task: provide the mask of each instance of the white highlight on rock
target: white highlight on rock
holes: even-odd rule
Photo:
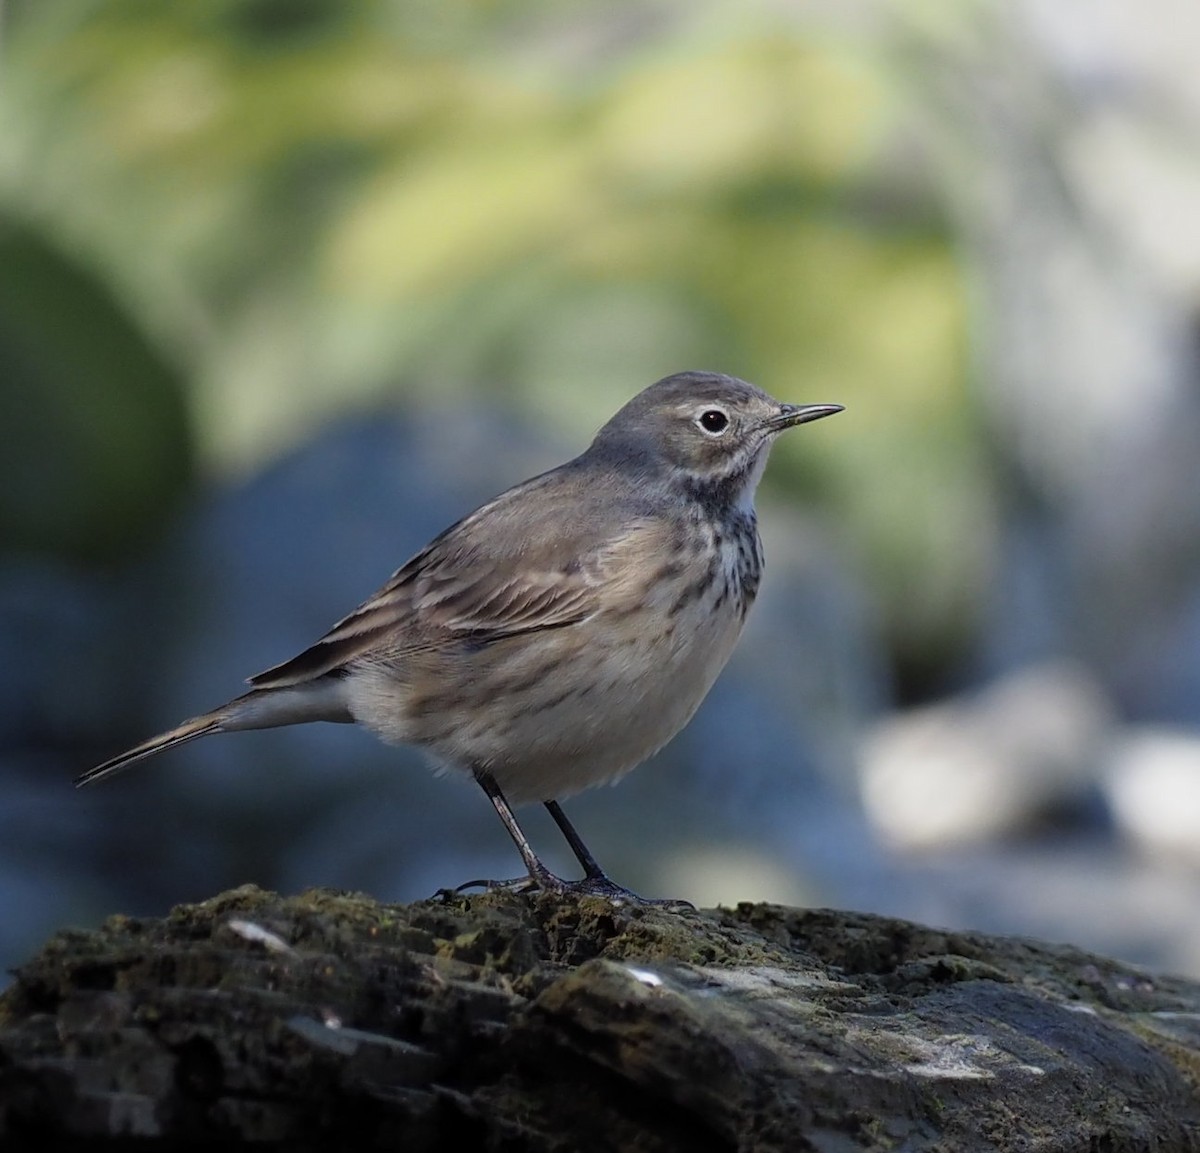
[[[986,839],[1017,829],[1049,807],[1084,791],[1093,778],[1095,759],[1112,722],[1108,702],[1086,669],[1069,662],[1053,662],[1027,669],[973,694],[883,720],[869,735],[861,750],[861,790],[868,815],[890,844],[906,849],[929,848]]]
[[[229,928],[235,933],[246,940],[262,944],[268,951],[287,954],[292,954],[296,951],[277,934],[254,922],[237,919],[227,922]]]
[[[627,970],[635,979],[644,984],[651,987],[662,987],[664,983],[663,979],[657,974],[650,970],[628,965]]]
[[[1104,777],[1105,790],[1114,819],[1122,832],[1146,853],[1200,863],[1200,735],[1180,730],[1147,727],[1131,730],[1116,743],[1110,755]]]

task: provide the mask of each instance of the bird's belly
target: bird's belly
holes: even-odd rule
[[[530,693],[525,704],[511,714],[505,752],[490,766],[494,777],[513,802],[560,798],[598,784],[615,781],[662,747],[688,723],[724,666],[740,631],[741,618],[732,617],[713,622],[682,623],[677,630],[686,634],[676,638],[639,637],[616,646],[598,638],[581,661],[579,676],[566,673],[549,678],[542,693]]]
[[[424,745],[444,764],[467,769],[487,769],[512,803],[560,798],[595,785],[616,780],[668,742],[690,719],[725,664],[740,633],[744,614],[726,598],[716,605],[710,596],[692,605],[658,628],[627,628],[603,615],[570,629],[502,641],[459,661],[455,672],[441,666],[424,692],[420,679],[408,686],[384,669],[356,673],[352,690],[356,718],[388,741]]]

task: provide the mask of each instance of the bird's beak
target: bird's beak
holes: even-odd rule
[[[778,415],[769,419],[767,423],[771,430],[778,431],[804,423],[820,419],[843,411],[843,406],[835,404],[823,404],[799,405],[781,404]]]

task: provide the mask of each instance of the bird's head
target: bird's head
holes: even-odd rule
[[[668,376],[645,389],[620,409],[598,433],[592,449],[614,460],[628,459],[631,465],[658,473],[701,496],[715,493],[734,503],[750,502],[760,477],[772,442],[784,430],[842,411],[842,406],[834,404],[793,405],[779,402],[754,385],[736,378],[714,373],[690,371]]]

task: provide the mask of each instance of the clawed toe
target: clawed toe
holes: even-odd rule
[[[601,873],[583,878],[573,882],[562,882],[564,887],[563,891],[583,896],[600,896],[618,904],[625,903],[645,906],[672,907],[694,910],[695,907],[685,900],[645,898],[624,887],[617,884]]]
[[[442,890],[447,894],[460,895],[471,889],[481,889],[487,892],[498,891],[521,893],[536,891],[561,895],[604,897],[616,904],[625,904],[694,910],[695,906],[685,900],[644,898],[612,881],[604,874],[591,875],[574,881],[564,879],[543,868],[535,874],[506,880],[479,879],[462,883],[451,890]]]
[[[529,891],[539,887],[533,876],[526,876],[504,880],[484,879],[478,879],[462,883],[449,891],[457,895],[476,888],[486,891],[507,891],[517,893]]]

